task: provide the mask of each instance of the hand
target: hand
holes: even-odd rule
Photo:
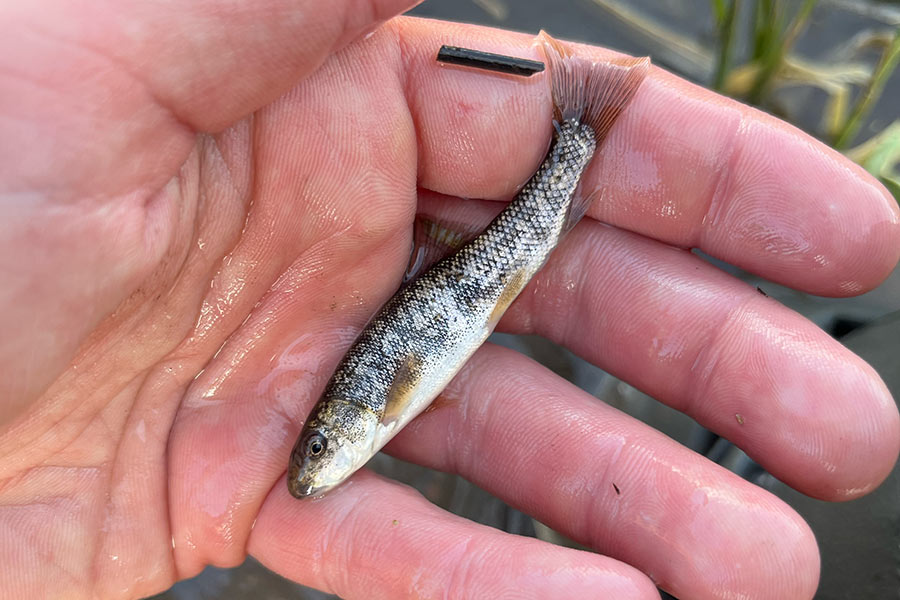
[[[594,555],[509,535],[447,515],[407,488],[363,471],[322,500],[301,502],[289,497],[283,477],[293,439],[334,366],[368,317],[394,290],[406,264],[416,207],[475,218],[491,205],[457,198],[508,199],[539,163],[550,135],[550,101],[546,81],[512,79],[439,66],[433,56],[442,42],[538,58],[530,36],[432,21],[396,18],[367,38],[362,34],[412,3],[407,0],[228,2],[85,5],[50,1],[4,5],[0,121],[0,268],[3,272],[0,407],[0,590],[4,597],[141,597],[212,565],[238,565],[248,552],[285,577],[351,598],[499,596],[508,589],[540,597],[657,598],[652,580],[682,598],[809,598],[817,585],[819,555],[812,534],[797,514],[778,499],[583,393],[522,356],[490,345],[479,351],[439,401],[388,447],[396,456],[460,474],[602,554]],[[821,295],[853,295],[877,286],[899,259],[900,219],[895,202],[868,175],[836,153],[772,118],[655,70],[615,129],[584,184],[605,193],[507,315],[503,329],[544,334],[734,441],[778,478],[819,499],[844,500],[865,494],[886,477],[898,454],[900,422],[892,399],[873,370],[806,320],[683,250],[691,246],[781,283]]]

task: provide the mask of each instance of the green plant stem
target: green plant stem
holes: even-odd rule
[[[779,71],[783,65],[784,57],[789,53],[800,34],[806,27],[817,0],[805,0],[783,35],[779,36],[778,13],[777,3],[772,0],[761,0],[758,5],[757,18],[756,47],[753,55],[761,64],[760,72],[751,90],[748,95],[748,99],[755,104],[759,104],[768,92],[773,78]]]
[[[736,15],[739,11],[740,5],[740,0],[732,0],[727,7],[722,6],[721,18],[717,18],[719,30],[719,54],[713,80],[713,88],[718,91],[722,91],[730,67],[736,21]]]
[[[852,140],[859,130],[864,120],[868,115],[883,92],[884,86],[900,60],[900,27],[898,27],[891,43],[885,50],[868,83],[855,104],[849,116],[836,136],[833,145],[837,149],[845,148]]]
[[[778,55],[778,10],[774,0],[758,0],[756,13],[754,21],[754,42],[753,59],[759,66],[758,74],[748,94],[748,101],[759,105],[769,86],[769,82],[781,61]]]
[[[755,62],[762,59],[772,46],[771,39],[777,17],[777,12],[774,0],[757,0],[755,14],[752,22],[754,43],[752,57]]]
[[[800,33],[805,29],[813,9],[817,3],[817,0],[805,0],[787,31],[782,42],[782,54],[785,55],[792,49],[795,42]]]
[[[726,10],[725,5],[725,0],[711,0],[712,8],[714,12],[717,26],[720,26],[722,22],[725,17]]]

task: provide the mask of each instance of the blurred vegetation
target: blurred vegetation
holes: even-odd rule
[[[715,46],[711,49],[634,9],[623,0],[592,0],[598,5],[665,50],[679,70],[706,79],[711,87],[727,95],[763,108],[792,120],[778,103],[778,93],[786,88],[805,86],[820,89],[827,97],[817,130],[810,132],[844,153],[879,178],[900,202],[900,117],[865,141],[857,140],[863,124],[882,95],[885,85],[900,61],[900,17],[895,9],[878,10],[878,4],[859,2],[856,10],[867,10],[882,26],[858,32],[847,40],[839,40],[824,60],[812,60],[795,52],[795,43],[808,29],[815,12],[824,3],[817,0],[709,0]],[[877,60],[866,59],[875,53]],[[843,2],[846,8],[854,3]]]

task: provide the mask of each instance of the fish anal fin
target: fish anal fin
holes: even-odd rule
[[[586,194],[579,188],[578,188],[571,202],[563,228],[563,234],[568,232],[582,219],[593,202],[602,195],[601,189],[595,190],[590,193]]]
[[[402,361],[395,373],[387,398],[382,423],[385,425],[389,425],[399,420],[407,409],[421,377],[422,360],[415,354],[410,352]]]
[[[509,307],[518,296],[530,280],[525,270],[516,270],[507,281],[494,308],[489,317],[489,322],[492,328],[497,323]]]
[[[443,258],[457,251],[474,238],[483,230],[483,226],[475,226],[418,214],[415,219],[414,227],[413,246],[408,267],[404,276],[403,283],[407,283],[416,279],[430,267]]]

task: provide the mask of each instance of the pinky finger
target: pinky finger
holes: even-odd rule
[[[459,518],[436,507],[412,489],[363,471],[322,499],[297,502],[279,482],[264,503],[248,543],[248,551],[269,568],[291,579],[338,595],[347,600],[359,598],[575,598],[600,597],[637,599],[660,599],[654,584],[643,573],[624,563],[592,553],[555,546],[533,539],[509,534]]]

